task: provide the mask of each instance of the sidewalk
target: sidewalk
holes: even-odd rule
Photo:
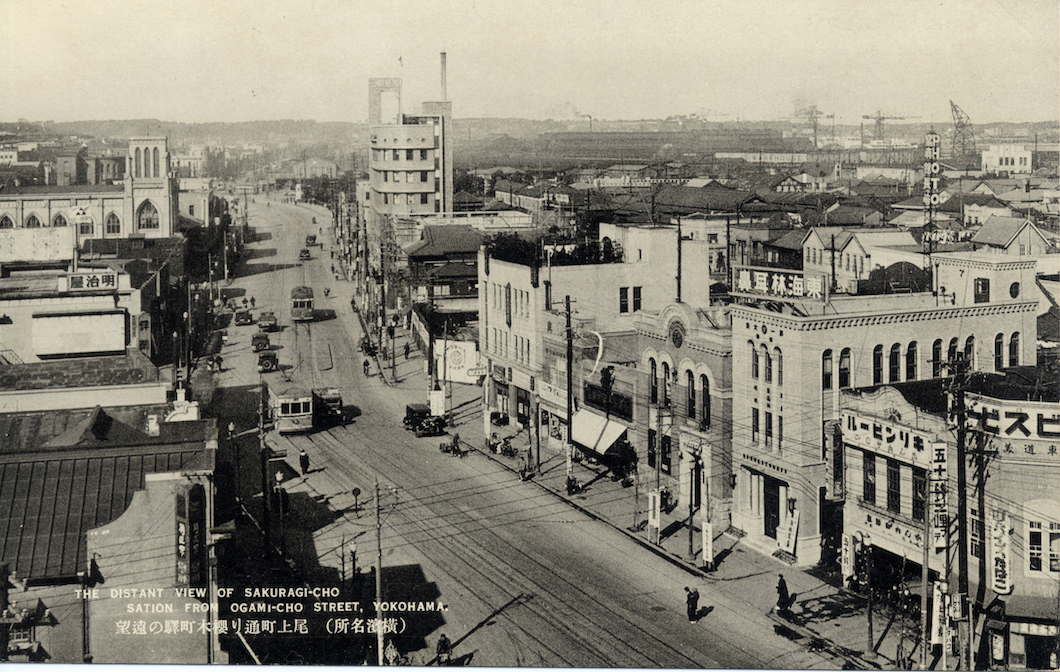
[[[549,452],[543,445],[541,470],[532,481],[590,516],[608,524],[625,534],[631,541],[649,549],[689,575],[690,580],[697,578],[706,584],[704,596],[713,590],[723,591],[775,621],[777,632],[808,647],[831,654],[839,667],[870,669],[898,669],[899,649],[902,645],[904,624],[906,653],[917,639],[919,624],[880,608],[874,609],[873,632],[875,655],[864,655],[869,649],[865,599],[834,586],[805,571],[797,570],[774,558],[743,547],[737,530],[715,530],[714,545],[716,568],[711,572],[700,569],[701,531],[698,525],[693,529],[694,560],[689,561],[689,531],[680,505],[669,515],[663,514],[661,544],[651,543],[646,525],[647,493],[613,480],[604,467],[584,461],[573,463],[574,475],[584,489],[570,497],[566,493],[565,455]],[[510,459],[484,449],[486,439],[482,432],[480,387],[454,385],[453,406],[464,403],[458,430],[465,447],[476,451],[481,459],[490,459],[510,469],[512,480],[518,479],[526,450],[526,434],[513,437],[520,456]],[[790,614],[782,617],[772,612],[777,599],[776,586],[781,572],[791,593],[798,595]],[[498,435],[511,434],[503,428],[497,428]],[[919,649],[913,653],[919,661]],[[414,351],[417,360],[422,354]]]

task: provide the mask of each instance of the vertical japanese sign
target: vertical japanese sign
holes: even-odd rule
[[[787,552],[794,554],[797,540],[800,510],[796,509],[789,517],[788,524],[784,527],[783,534],[782,549]]]
[[[1010,525],[1007,512],[994,512],[991,528],[990,539],[990,553],[992,558],[991,575],[992,590],[1000,594],[1012,593],[1013,585],[1011,566]]]
[[[931,645],[945,644],[948,637],[948,611],[947,607],[948,599],[948,586],[945,582],[935,581],[933,589],[933,605],[932,614]]]
[[[923,169],[924,174],[923,183],[923,201],[925,205],[925,225],[933,224],[935,217],[935,213],[940,203],[939,184],[941,173],[940,155],[941,139],[937,133],[930,132],[925,135],[925,151]]]
[[[846,585],[848,579],[854,575],[854,560],[851,535],[843,534],[841,544],[841,569],[844,585]]]
[[[658,545],[659,541],[660,513],[660,493],[656,491],[648,494],[649,505],[648,510],[648,521],[650,540]]]
[[[947,468],[947,446],[945,442],[933,442],[931,446],[931,466],[929,486],[930,487],[932,547],[936,550],[944,549],[947,543],[948,519],[948,513],[946,497],[948,473]]]

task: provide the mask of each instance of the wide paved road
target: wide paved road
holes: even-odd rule
[[[350,511],[350,489],[359,487],[370,512],[375,478],[381,482],[383,568],[415,568],[437,592],[426,597],[401,584],[383,586],[385,600],[438,599],[450,607],[441,617],[419,617],[422,650],[413,652],[415,662],[429,662],[437,636],[444,631],[455,644],[454,657],[470,654],[474,666],[509,666],[779,668],[829,668],[835,665],[776,635],[761,606],[718,593],[601,522],[595,521],[533,483],[522,483],[507,468],[477,452],[462,460],[438,452],[439,437],[418,439],[400,427],[404,404],[426,396],[410,378],[398,387],[386,386],[377,375],[365,379],[355,347],[361,331],[348,305],[352,287],[332,280],[327,245],[303,266],[296,260],[307,233],[317,233],[311,217],[326,225],[322,209],[274,203],[251,220],[269,238],[251,247],[260,254],[249,261],[252,274],[236,282],[276,311],[287,328],[275,339],[287,379],[301,387],[338,386],[361,413],[352,423],[310,435],[269,436],[268,444],[294,455],[303,447],[313,456],[313,473],[297,485],[340,512],[332,523],[315,526],[310,542],[321,565],[337,566],[336,551],[344,540],[356,538],[361,566],[376,558],[375,517]],[[292,327],[285,305],[291,287],[305,283],[315,287],[321,305],[339,312],[336,320]],[[695,584],[702,594],[701,607],[711,610],[695,624],[687,622],[682,587]],[[256,378],[249,350],[232,370],[230,385],[251,384]],[[477,418],[466,421],[465,439],[482,426]],[[287,384],[281,373],[266,374],[268,384]],[[331,299],[322,299],[324,286],[332,287]]]

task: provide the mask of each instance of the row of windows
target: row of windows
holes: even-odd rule
[[[920,380],[918,343],[914,340],[904,347],[896,342],[886,350],[882,344],[874,346],[872,358],[872,385]],[[960,343],[958,338],[951,338],[944,354],[942,339],[937,339],[932,343],[931,360],[931,377],[936,378],[952,374],[946,364],[956,361],[959,352],[972,369],[976,369],[975,354],[975,336],[969,336],[964,341],[963,350],[959,350]],[[852,376],[851,349],[845,348],[840,351],[838,367],[838,388],[845,389],[855,386]],[[826,390],[833,389],[833,350],[829,349],[822,352],[822,388]],[[1020,358],[1020,332],[1013,332],[1009,338],[1008,349],[1008,366],[1018,366]],[[1005,334],[999,334],[995,337],[994,350],[994,366],[996,370],[1004,369],[1005,353]],[[756,373],[757,352],[752,345],[752,374]]]
[[[1060,523],[1037,520],[1028,520],[1026,532],[1027,536],[1027,571],[1060,573]],[[969,528],[969,549],[972,556],[983,560],[985,541],[979,529],[983,522],[980,510],[969,506],[970,523]],[[988,522],[985,531],[987,538],[991,533],[992,524]],[[994,515],[1003,515],[1000,511]]]
[[[381,193],[383,205],[415,205],[417,202],[422,205],[426,205],[430,203],[430,193],[410,194],[395,194]],[[436,211],[438,210],[439,203],[435,203]]]
[[[137,220],[139,229],[159,229],[159,215],[157,210],[151,203],[146,203],[141,207]],[[111,213],[106,217],[105,229],[106,234],[116,235],[121,233],[121,220],[115,213]],[[95,233],[95,223],[90,219],[79,223],[79,233],[83,235],[91,235]],[[35,214],[30,214],[23,223],[23,228],[42,228],[42,222]],[[64,215],[58,214],[52,220],[52,227],[65,227],[70,224]],[[14,229],[14,223],[10,216],[5,215],[0,218],[0,229]]]
[[[1015,161],[1015,157],[998,157],[998,166],[1010,166],[1017,165]],[[1018,165],[1023,166],[1027,166],[1027,157],[1025,156],[1018,157]]]
[[[382,149],[373,150],[375,153],[376,160],[383,161],[401,161],[403,156],[405,160],[409,161],[420,160],[429,160],[429,149],[407,149],[403,150],[397,149],[390,150]]]
[[[761,378],[765,383],[773,383],[775,377],[775,383],[779,386],[783,386],[783,356],[780,349],[775,347],[771,354],[766,345],[755,346],[754,342],[748,341],[751,354],[751,378],[757,380]]]
[[[852,255],[848,253],[842,253],[835,256],[835,265],[837,269],[843,269],[861,275],[864,271],[865,257],[858,255]],[[830,266],[832,262],[832,254],[825,255],[832,250],[817,248],[806,248],[804,251],[805,263],[813,265]]]
[[[630,287],[619,287],[619,313],[630,313]],[[636,312],[642,310],[642,287],[636,286],[632,288],[632,312]]]
[[[885,457],[886,469],[886,510],[897,515],[910,515],[915,521],[923,521],[926,512],[927,492],[927,473],[924,469],[905,465],[894,459]],[[877,455],[869,451],[863,451],[863,469],[862,502],[877,507],[876,465]],[[901,475],[904,468],[912,469],[912,498],[911,505],[907,511],[903,511],[901,492]]]
[[[671,474],[672,468],[672,444],[670,435],[658,436],[656,430],[649,429],[647,450],[648,466],[654,468],[658,467],[661,472],[667,474]]]
[[[752,443],[763,443],[768,450],[781,450],[783,446],[784,428],[783,416],[769,411],[761,414],[759,408],[752,408]]]
[[[697,390],[695,374],[690,370],[685,370],[685,379],[686,401],[683,410],[685,417],[691,420],[699,419],[702,427],[709,426],[711,419],[711,408],[710,385],[707,375],[703,374],[699,375],[699,385]],[[660,392],[658,364],[652,357],[649,361],[649,398],[651,404],[660,404],[664,406],[669,406],[672,398],[671,390],[670,365],[666,362],[662,362],[662,378],[661,397]]]
[[[138,178],[141,177],[160,177],[160,154],[159,150],[156,146],[155,148],[144,148],[141,155],[141,148],[136,148],[134,154],[134,176]]]
[[[403,182],[408,183],[424,183],[429,181],[430,177],[430,171],[411,171],[407,172],[397,171],[380,171],[384,182],[388,182],[399,183]]]

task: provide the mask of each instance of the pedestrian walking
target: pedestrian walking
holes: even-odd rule
[[[404,355],[404,360],[408,360],[410,352],[410,347],[409,343],[406,342],[403,349]]]
[[[452,644],[444,633],[439,636],[439,638],[436,649],[436,652],[439,665],[449,665],[451,661]]]
[[[248,305],[248,300],[245,296],[242,301],[242,302],[244,309],[246,309]]]
[[[255,308],[256,302],[254,297],[252,295],[250,298],[250,306],[251,308]]]
[[[299,461],[302,475],[306,475],[308,473],[310,464],[309,457],[304,448],[299,455]]]
[[[369,361],[366,357],[363,362],[363,371],[366,378],[369,374],[369,370],[370,366]]]
[[[785,580],[783,574],[778,574],[779,579],[776,589],[778,596],[776,608],[777,613],[782,614],[788,612],[793,604],[797,596],[796,594],[790,594]]]
[[[687,615],[689,622],[695,622],[698,614],[698,605],[699,595],[698,590],[689,587],[685,587],[686,599]]]
[[[222,365],[223,367],[223,358],[219,355],[215,355],[215,362],[218,373],[223,370]]]

